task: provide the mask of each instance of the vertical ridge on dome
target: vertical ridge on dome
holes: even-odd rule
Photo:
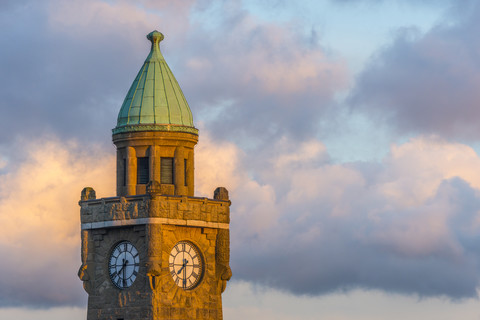
[[[161,52],[159,44],[164,38],[163,34],[157,31],[153,31],[146,36],[151,42],[151,49],[143,65],[132,84],[125,98],[117,118],[117,125],[113,130],[113,134],[117,133],[135,131],[183,131],[197,134],[198,130],[194,126],[192,113],[185,97],[179,85]]]

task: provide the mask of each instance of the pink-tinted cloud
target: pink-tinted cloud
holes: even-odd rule
[[[296,293],[318,294],[358,287],[422,295],[445,295],[455,298],[475,295],[478,284],[478,235],[480,231],[480,200],[477,169],[480,165],[480,158],[468,147],[428,137],[419,137],[404,144],[395,146],[377,170],[365,170],[362,165],[329,163],[327,150],[320,141],[313,140],[297,145],[293,140],[283,139],[254,156],[265,160],[263,166],[250,161],[251,157],[232,143],[215,141],[204,131],[196,152],[196,195],[210,197],[217,186],[228,187],[232,203],[232,267],[236,277]],[[25,143],[25,160],[0,177],[0,251],[6,259],[0,265],[11,277],[0,278],[0,296],[5,305],[82,305],[86,296],[76,275],[80,261],[79,250],[79,209],[77,204],[80,190],[85,186],[95,187],[99,197],[114,195],[114,151],[84,150],[76,144],[60,142],[54,138]],[[412,190],[418,190],[419,195],[411,202]]]
[[[314,153],[305,152],[306,145],[322,145],[312,141],[303,145],[291,144],[289,150],[282,153],[270,149],[254,156],[265,160],[266,166],[252,168],[249,156],[236,151],[233,145],[226,146],[230,157],[209,157],[210,167],[227,168],[231,177],[227,180],[236,182],[229,187],[232,200],[232,251],[234,274],[243,279],[257,282],[299,293],[318,294],[355,287],[374,288],[395,292],[424,295],[444,295],[452,297],[476,296],[479,257],[474,244],[480,231],[480,199],[477,170],[480,165],[480,158],[469,146],[448,142],[435,137],[419,137],[401,145],[392,146],[391,152],[375,170],[365,170],[365,164],[330,164],[323,149],[317,147]],[[202,148],[213,148],[219,155],[225,145],[206,144]],[[293,154],[298,155],[295,160],[283,162]],[[202,164],[196,167],[201,173]],[[286,164],[279,168],[278,162]],[[276,157],[268,157],[276,152]]]
[[[86,296],[76,275],[79,262],[78,192],[85,186],[92,185],[101,197],[114,195],[114,150],[82,152],[88,142],[108,140],[121,102],[150,47],[144,35],[156,27],[167,34],[161,47],[192,107],[204,120],[196,156],[197,194],[211,197],[216,186],[228,187],[232,201],[232,266],[235,277],[302,294],[317,294],[360,287],[422,295],[475,296],[478,283],[480,210],[478,156],[470,147],[425,135],[393,147],[382,163],[332,164],[325,145],[315,138],[319,122],[336,94],[348,84],[348,72],[342,59],[328,54],[315,34],[306,35],[298,21],[266,22],[234,1],[218,5],[215,28],[193,17],[211,2],[184,2],[74,1],[68,5],[52,0],[48,9],[33,1],[26,5],[10,4],[7,13],[1,12],[0,26],[11,33],[0,39],[1,53],[0,68],[7,76],[0,89],[2,113],[0,120],[0,141],[7,163],[0,171],[0,237],[1,269],[13,276],[0,278],[0,299],[5,305],[24,304],[29,306],[82,304]],[[360,77],[352,100],[365,112],[378,114],[405,132],[475,132],[476,71],[475,58],[475,18],[463,23],[440,27],[413,39],[399,36]],[[24,139],[20,150],[14,137],[34,137],[47,130],[83,141],[78,146],[54,139]],[[244,149],[219,137],[233,140],[245,137]],[[15,28],[22,20],[25,28]],[[21,158],[17,164],[10,157]]]
[[[185,58],[186,64],[179,69],[178,77],[184,84],[184,90],[188,98],[195,102],[195,107],[202,116],[208,109],[209,128],[216,134],[233,137],[243,136],[254,139],[259,136],[267,137],[284,132],[295,135],[302,135],[316,132],[319,119],[328,110],[336,92],[345,88],[348,84],[348,71],[345,62],[339,57],[329,54],[314,34],[306,35],[297,20],[283,23],[267,22],[252,14],[240,6],[232,9],[226,3],[222,8],[218,20],[219,27],[214,30],[202,27],[198,22],[191,27],[198,32],[189,33],[188,40],[185,44],[189,55]],[[212,117],[212,108],[217,109],[216,116]]]
[[[245,230],[247,234],[255,233],[265,229],[276,223],[278,212],[275,207],[276,197],[274,189],[271,185],[263,184],[250,178],[248,170],[242,162],[245,158],[244,154],[237,146],[232,143],[224,142],[216,142],[211,139],[208,133],[204,133],[196,151],[196,189],[199,195],[212,197],[213,191],[216,187],[221,186],[225,187],[232,192],[237,192],[251,200],[248,202],[239,202],[236,207],[235,212],[242,217],[242,220],[246,220],[250,221],[250,230]]]
[[[66,305],[77,305],[84,301],[85,295],[76,274],[80,261],[79,242],[80,244],[79,211],[78,202],[82,188],[86,186],[93,186],[97,191],[99,196],[113,195],[114,181],[113,155],[94,148],[84,150],[74,143],[68,143],[46,138],[23,143],[23,147],[25,160],[7,173],[0,175],[0,251],[3,258],[0,265],[6,277],[0,277],[0,299],[3,305],[28,305],[33,306]]]
[[[6,36],[0,38],[0,46],[6,49],[1,53],[0,68],[6,76],[0,90],[3,98],[0,105],[10,111],[0,118],[0,143],[7,143],[19,135],[36,135],[40,132],[50,132],[70,138],[81,137],[106,142],[105,131],[113,127],[118,110],[130,85],[148,53],[150,45],[144,36],[155,28],[166,35],[161,47],[165,57],[181,85],[197,119],[203,118],[216,133],[223,136],[252,138],[283,133],[299,136],[316,132],[318,122],[329,106],[336,93],[349,85],[348,72],[345,61],[324,47],[315,33],[307,34],[300,20],[282,22],[266,21],[245,7],[241,2],[215,3],[208,1],[101,1],[95,0],[62,2],[57,0],[50,0],[46,6],[33,1],[12,5],[2,16],[1,26]],[[13,124],[21,117],[25,124],[21,134]],[[218,110],[217,117],[212,116],[212,108]],[[208,16],[209,9],[215,12]]]
[[[52,32],[61,33],[66,35],[75,36],[77,40],[84,41],[90,45],[93,40],[103,37],[105,42],[128,43],[141,53],[146,40],[140,36],[157,28],[167,34],[174,34],[178,36],[187,33],[190,26],[189,19],[190,12],[196,1],[167,1],[163,0],[155,1],[146,0],[142,1],[121,1],[74,0],[67,3],[61,1],[53,0],[50,2],[47,19]]]

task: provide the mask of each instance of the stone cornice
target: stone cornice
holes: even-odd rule
[[[153,194],[152,196],[148,195],[121,197],[115,197],[78,201],[81,208],[81,217],[82,229],[92,229],[154,223],[159,224],[167,224],[228,229],[228,225],[230,221],[230,213],[229,209],[231,202],[228,200],[220,200],[196,197],[178,196],[172,196]]]
[[[119,220],[107,221],[87,223],[82,223],[81,228],[82,230],[86,230],[104,228],[116,227],[129,226],[149,224],[162,224],[175,225],[186,226],[203,227],[223,229],[229,229],[229,223],[224,223],[208,222],[200,220],[186,220],[180,219],[158,218],[137,218],[139,219]]]
[[[182,132],[190,133],[198,135],[198,129],[194,127],[178,125],[168,124],[137,124],[135,125],[127,125],[116,127],[112,130],[112,134],[124,133],[129,132],[155,131],[161,131]]]

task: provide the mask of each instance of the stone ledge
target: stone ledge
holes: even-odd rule
[[[97,199],[83,200],[79,202],[81,209],[81,219],[82,225],[88,226],[87,223],[93,224],[86,229],[123,225],[143,224],[140,219],[149,219],[153,218],[170,219],[170,224],[183,225],[187,225],[191,221],[196,221],[194,226],[202,226],[202,221],[212,226],[215,223],[230,223],[230,212],[229,208],[232,203],[228,200],[221,200],[196,197],[178,196],[167,196],[163,195],[153,198],[147,195],[138,195],[140,196],[118,197],[114,197]],[[135,223],[129,221],[135,219]]]
[[[144,201],[148,201],[152,198],[148,195],[144,194],[142,195],[124,196],[109,197],[101,198],[90,200],[80,200],[79,203],[80,206],[85,205],[92,205],[112,203],[117,203],[122,201],[122,197],[126,202]],[[191,202],[207,204],[210,203],[214,203],[231,206],[231,201],[229,200],[212,199],[205,197],[185,196],[158,194],[156,198],[161,201],[168,200],[176,200],[180,202]]]
[[[139,218],[137,219],[122,220],[104,221],[102,222],[84,223],[80,226],[82,230],[87,230],[105,228],[115,227],[130,226],[150,224],[159,224],[176,225],[213,228],[229,229],[229,224],[227,223],[205,222],[207,221],[195,220],[169,219],[170,218]]]

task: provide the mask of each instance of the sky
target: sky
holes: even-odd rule
[[[126,0],[1,0],[0,9],[0,223],[0,319],[86,319],[86,295],[76,274],[80,265],[80,227],[78,202],[82,188],[91,185],[101,198],[115,195],[115,150],[110,136],[123,100],[151,47],[145,35],[156,29],[166,36],[160,48],[189,102],[200,136],[195,151],[195,195],[212,197],[216,186],[227,187],[231,201],[231,267],[234,275],[223,295],[224,319],[278,319],[282,320],[479,319],[480,255],[480,95],[480,2],[473,0],[308,0],[304,1]]]

